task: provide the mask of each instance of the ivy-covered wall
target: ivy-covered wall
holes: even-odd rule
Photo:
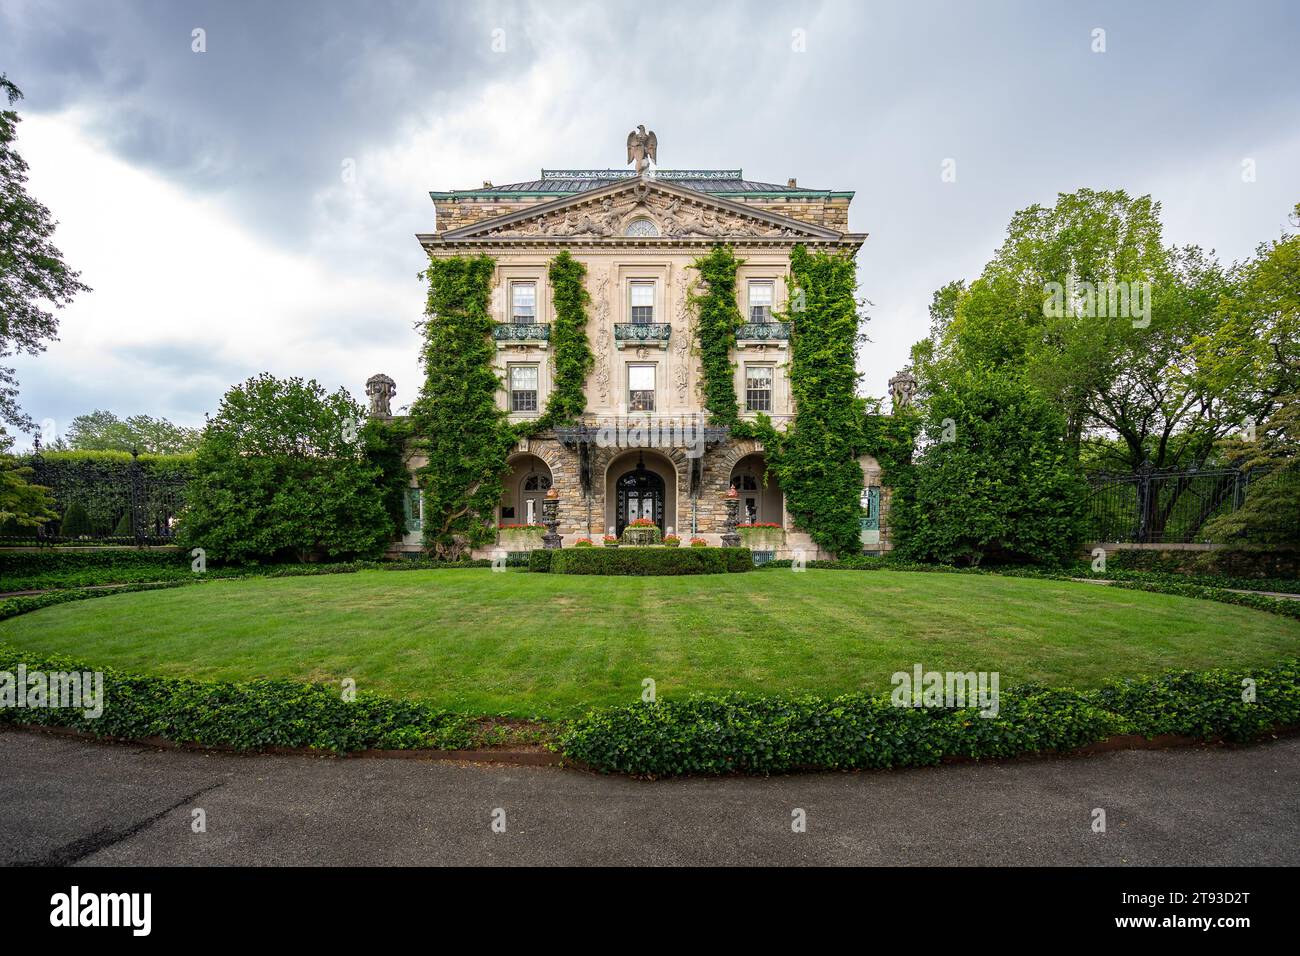
[[[495,263],[489,256],[481,255],[432,260],[424,275],[429,282],[422,358],[426,379],[410,414],[414,444],[427,462],[417,473],[424,504],[423,539],[426,548],[440,558],[456,560],[473,548],[487,544],[492,538],[491,522],[502,493],[502,476],[508,449],[516,438],[497,402],[498,379],[493,368],[494,350],[490,302]]]

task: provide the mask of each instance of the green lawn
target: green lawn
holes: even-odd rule
[[[1107,678],[1171,668],[1261,664],[1300,653],[1300,623],[1259,611],[1197,600],[1069,582],[936,573],[815,571],[648,578],[559,576],[468,570],[377,572],[310,577],[207,582],[193,587],[121,595],[55,606],[0,623],[0,639],[30,650],[72,654],[84,661],[137,671],[215,678],[274,676],[333,681],[352,676],[361,689],[422,698],[459,710],[527,716],[567,716],[587,707],[637,700],[643,677],[655,678],[660,696],[731,689],[828,693],[888,689],[890,675],[920,662],[926,669],[1000,671],[1002,684],[1030,680],[1081,688]]]

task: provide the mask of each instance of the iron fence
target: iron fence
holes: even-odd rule
[[[1094,541],[1170,544],[1208,542],[1203,529],[1215,518],[1241,507],[1252,479],[1257,473],[1236,469],[1164,470],[1147,468],[1131,474],[1099,473],[1090,477],[1091,489],[1087,504],[1088,539]]]
[[[60,518],[35,529],[0,528],[0,545],[113,544],[144,546],[172,543],[176,533],[176,519],[184,505],[189,474],[160,472],[142,463],[134,452],[129,461],[47,459],[38,452],[23,463],[32,468],[29,482],[50,488]],[[69,534],[67,517],[75,503],[86,516],[82,527]]]

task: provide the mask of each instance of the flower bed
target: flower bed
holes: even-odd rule
[[[661,542],[661,532],[657,525],[649,519],[636,519],[624,529],[621,538],[622,543],[631,546],[645,546],[656,545]]]
[[[771,551],[777,550],[784,541],[784,530],[780,524],[772,523],[753,523],[738,525],[736,529],[746,547],[756,550]]]
[[[540,547],[542,543],[542,537],[546,531],[545,526],[538,524],[503,524],[498,526],[498,545],[508,551],[525,551]]]

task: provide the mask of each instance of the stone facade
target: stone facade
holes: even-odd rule
[[[558,493],[558,531],[566,546],[583,537],[598,538],[640,514],[652,512],[663,531],[719,544],[726,527],[726,495],[733,484],[741,488],[741,519],[780,525],[778,556],[819,557],[809,538],[795,527],[773,482],[764,480],[763,449],[758,442],[703,431],[702,366],[694,344],[693,312],[688,303],[699,279],[691,264],[718,242],[729,243],[744,262],[737,276],[738,306],[746,319],[760,319],[737,339],[735,384],[744,417],[757,417],[747,406],[761,407],[781,429],[794,415],[788,380],[788,331],[765,310],[784,310],[790,251],[794,245],[855,253],[867,237],[847,231],[852,193],[752,182],[738,170],[652,171],[640,176],[609,170],[543,171],[542,180],[435,194],[436,230],[417,237],[430,257],[485,253],[497,262],[491,308],[497,327],[496,369],[503,386],[498,400],[512,420],[526,420],[544,411],[555,376],[548,332],[554,317],[547,272],[551,258],[566,249],[586,267],[590,298],[588,335],[596,363],[586,385],[586,413],[579,425],[523,440],[512,452],[498,517],[500,525],[540,521],[540,501],[551,487]],[[419,549],[419,534],[405,536],[398,550]]]

